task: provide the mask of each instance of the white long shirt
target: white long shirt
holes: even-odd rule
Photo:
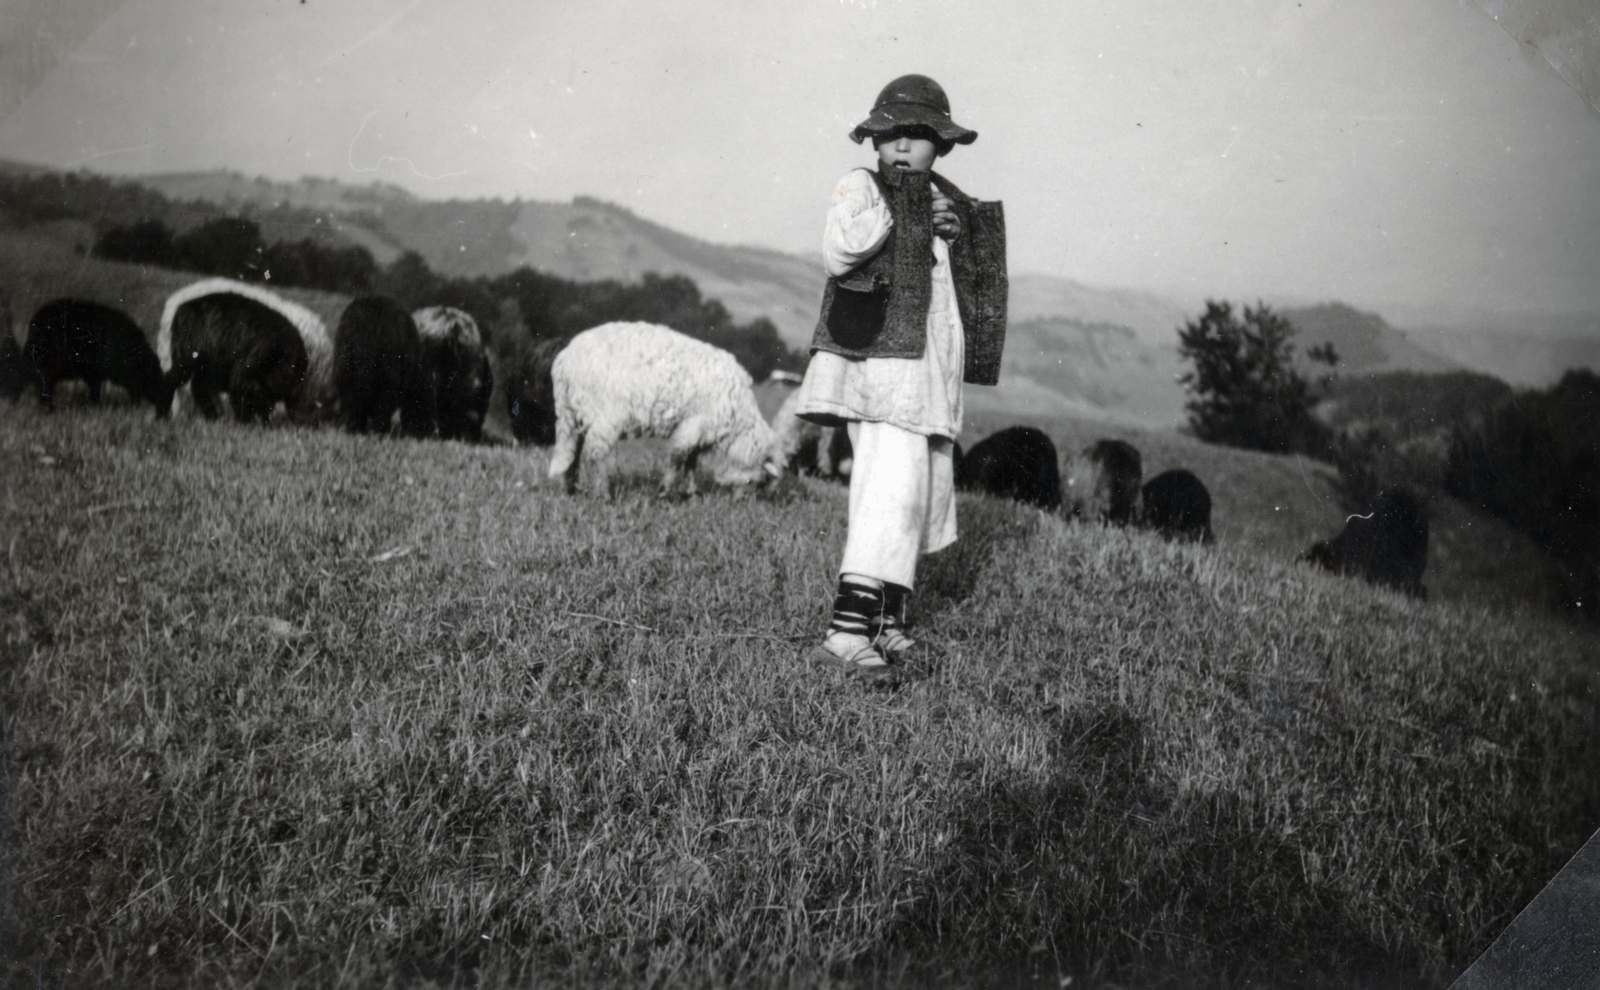
[[[962,416],[963,333],[945,240],[935,235],[932,241],[934,258],[924,354],[918,359],[875,357],[853,359],[822,350],[812,355],[798,399],[797,413],[823,413],[847,420],[888,423],[921,435],[954,438],[960,433]],[[823,260],[829,276],[845,275],[874,255],[883,245],[893,225],[890,209],[869,172],[856,168],[839,181],[827,217],[823,241]]]

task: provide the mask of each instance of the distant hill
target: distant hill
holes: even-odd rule
[[[1391,327],[1379,314],[1361,312],[1344,303],[1330,302],[1311,307],[1278,309],[1295,326],[1297,333],[1296,355],[1304,364],[1307,349],[1329,342],[1333,344],[1340,359],[1338,369],[1341,374],[1359,373],[1364,374],[1404,371],[1435,373],[1462,370],[1462,364],[1413,343],[1404,332]]]
[[[1116,325],[1131,330],[1142,345],[1162,348],[1176,348],[1176,330],[1203,310],[1203,300],[1184,302],[1136,290],[1091,286],[1065,278],[1031,273],[1011,273],[1009,310],[1012,321],[1024,321],[1047,317],[1066,317],[1085,324]]]
[[[1089,410],[1100,410],[1102,417],[1158,426],[1177,426],[1183,419],[1184,392],[1175,377],[1182,371],[1175,344],[1165,346],[1148,340],[1124,323],[1092,322],[1068,316],[1056,315],[1013,320],[1009,327],[1002,371],[1002,381],[1024,380],[1073,400]]]
[[[1588,328],[1564,333],[1475,330],[1455,328],[1432,328],[1411,332],[1433,348],[1454,355],[1465,367],[1494,375],[1517,386],[1546,387],[1557,381],[1568,370],[1580,367],[1600,371],[1600,318]]]

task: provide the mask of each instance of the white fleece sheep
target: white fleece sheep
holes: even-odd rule
[[[171,369],[171,327],[178,309],[187,302],[212,294],[231,293],[255,300],[281,314],[298,330],[306,349],[308,360],[305,385],[300,402],[303,412],[315,415],[332,409],[335,396],[332,377],[333,348],[331,335],[322,319],[309,309],[260,286],[225,278],[215,277],[192,283],[172,293],[165,302],[159,328],[156,351],[163,370]]]
[[[556,441],[548,471],[551,479],[564,476],[569,493],[577,488],[580,460],[599,494],[609,491],[610,452],[618,440],[631,437],[667,437],[672,457],[662,481],[663,494],[672,491],[680,474],[687,477],[687,491],[694,492],[693,472],[698,455],[708,450],[720,455],[714,479],[721,485],[748,484],[781,474],[783,462],[775,434],[762,417],[753,394],[751,377],[728,352],[660,325],[638,322],[613,322],[579,333],[558,355],[551,367],[557,416]]]
[[[800,391],[796,389],[790,393],[774,415],[771,425],[777,436],[786,467],[797,473],[811,473],[824,478],[849,478],[854,463],[846,426],[824,427],[799,418],[796,413]]]
[[[465,311],[452,307],[437,305],[414,310],[412,316],[420,336],[425,339],[448,340],[474,350],[481,351],[483,347],[482,337],[476,320]]]

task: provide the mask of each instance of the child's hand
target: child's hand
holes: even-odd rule
[[[947,240],[955,240],[961,231],[959,216],[954,212],[952,200],[935,185],[931,190],[933,230]]]

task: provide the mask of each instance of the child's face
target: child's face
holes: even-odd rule
[[[898,134],[888,137],[874,138],[874,144],[878,152],[881,165],[886,169],[914,172],[928,172],[937,156],[937,147],[934,141],[928,138]]]

